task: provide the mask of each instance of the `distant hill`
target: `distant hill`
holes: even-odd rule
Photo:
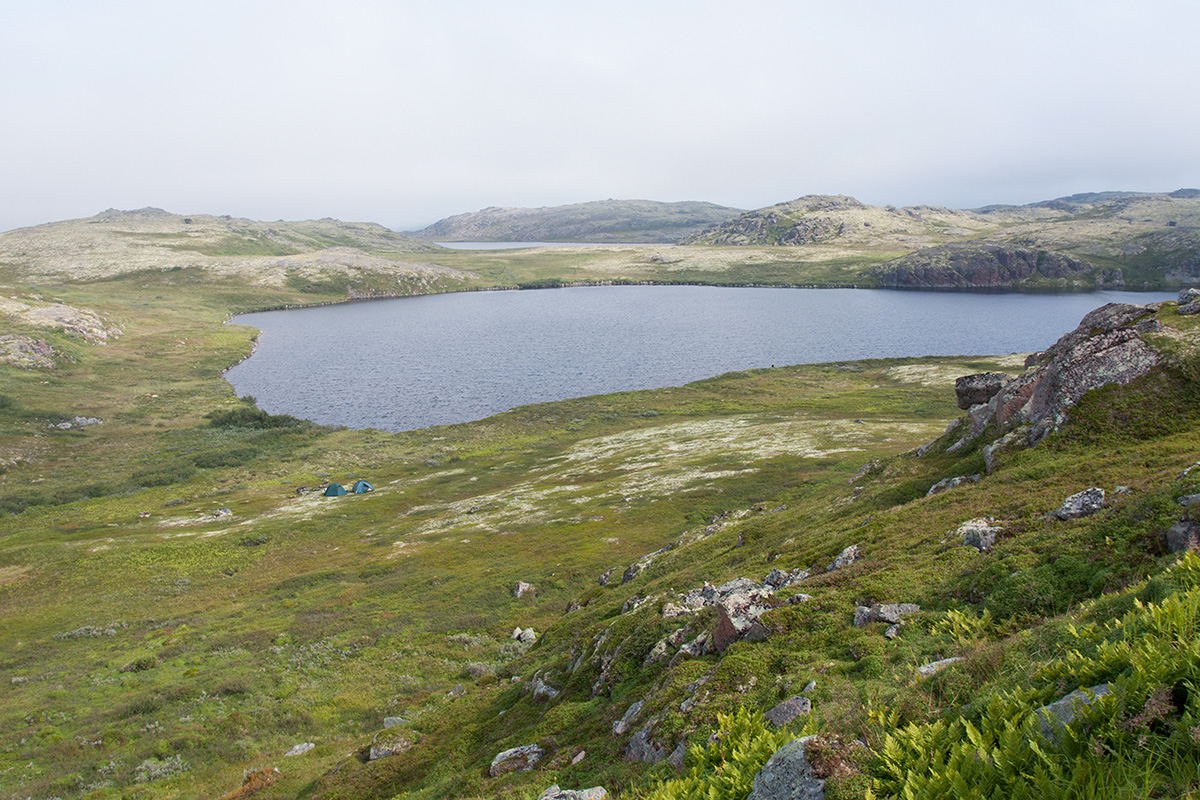
[[[1169,193],[1105,192],[1080,194],[1021,206],[993,205],[971,211],[928,206],[898,207],[866,205],[851,197],[812,195],[739,215],[689,237],[683,244],[751,246],[790,246],[819,245],[853,250],[861,248],[888,249],[905,253],[874,270],[879,285],[903,287],[1001,287],[1074,284],[1105,286],[1192,283],[1200,279],[1200,190],[1182,189]]]
[[[607,200],[540,208],[511,208],[491,207],[475,212],[449,217],[412,234],[422,239],[441,241],[535,241],[601,243],[675,243],[691,237],[702,229],[739,215],[743,211],[705,202],[662,202],[643,200],[611,200]]]
[[[279,284],[283,281],[344,281],[352,275],[356,283],[384,293],[447,289],[460,277],[457,270],[412,261],[412,256],[443,251],[439,246],[396,232],[376,223],[346,222],[334,219],[265,222],[233,217],[202,214],[186,216],[150,207],[131,211],[110,209],[88,218],[55,222],[0,233],[0,265],[28,278],[67,277],[75,280],[98,279],[141,270],[200,268],[213,273],[238,274],[259,283]]]

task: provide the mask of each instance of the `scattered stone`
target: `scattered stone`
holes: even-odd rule
[[[812,599],[811,595],[800,593],[788,597],[786,601],[788,605],[797,605],[804,602],[807,602]]]
[[[283,757],[291,757],[305,754],[315,748],[315,744],[310,742],[305,742],[294,746],[285,753]]]
[[[599,786],[581,790],[563,790],[556,784],[548,788],[539,796],[538,800],[605,800],[609,795],[604,788]]]
[[[537,640],[537,636],[534,630],[531,627],[520,630],[514,634],[513,638],[522,643],[527,644],[534,644]]]
[[[465,690],[462,684],[456,684],[448,693],[448,697],[456,698],[461,696],[464,694]]]
[[[1062,520],[1074,519],[1091,515],[1101,510],[1103,506],[1105,494],[1103,488],[1093,487],[1072,495],[1065,500],[1060,508],[1051,513]]]
[[[1175,553],[1187,550],[1200,550],[1200,526],[1186,520],[1181,520],[1165,532],[1167,548],[1169,552]]]
[[[763,641],[771,635],[771,630],[757,621],[761,614],[772,607],[766,602],[767,596],[756,590],[752,592],[729,595],[716,604],[718,615],[718,622],[712,636],[712,642],[715,652],[721,653],[732,643],[741,639],[752,641]]]
[[[409,722],[406,718],[398,716],[388,716],[384,718],[383,725],[384,729],[395,727]]]
[[[962,537],[963,546],[971,546],[982,552],[989,552],[995,544],[998,535],[1004,531],[1003,527],[995,525],[995,520],[990,517],[970,519],[961,524],[954,534]]]
[[[532,595],[536,593],[535,585],[522,581],[517,581],[513,593],[514,597],[519,599],[528,595]]]
[[[610,568],[610,569],[601,574],[598,578],[598,584],[601,586],[606,586],[609,582],[612,575],[616,570],[616,568]]]
[[[816,681],[812,680],[803,688],[802,693],[806,694],[816,689],[817,685]]]
[[[790,723],[800,716],[810,714],[812,709],[811,699],[797,695],[785,700],[763,714],[765,719],[777,727],[781,727]]]
[[[587,755],[587,750],[582,750],[572,758],[570,762],[571,765],[577,765],[583,761]]]
[[[1191,494],[1183,496],[1177,499],[1177,501],[1180,505],[1189,506],[1200,504],[1200,493],[1196,494]]]
[[[1059,731],[1070,724],[1099,698],[1110,693],[1109,684],[1105,683],[1093,687],[1077,690],[1052,703],[1039,708],[1035,713],[1039,719],[1041,731],[1044,737],[1057,741]]]
[[[882,462],[878,460],[871,460],[862,466],[852,478],[848,480],[848,484],[852,485],[865,476],[877,470],[882,466]]]
[[[502,751],[495,756],[489,768],[489,775],[494,777],[511,772],[531,770],[546,753],[536,743],[512,748]]]
[[[767,762],[753,780],[753,790],[745,800],[824,800],[825,781],[816,777],[805,753],[806,744],[816,737],[806,736],[791,741],[783,745]]]
[[[386,736],[382,739],[376,738],[369,748],[367,756],[368,762],[404,753],[412,748],[413,742],[404,734],[398,733],[393,735]]]
[[[964,410],[969,409],[973,406],[988,403],[1001,389],[1006,382],[1010,380],[1010,376],[1004,373],[988,372],[960,377],[955,382],[955,389],[958,407]]]
[[[774,591],[778,591],[791,585],[802,581],[810,577],[808,572],[797,568],[788,573],[776,568],[770,571],[763,581],[762,588]]]
[[[951,657],[923,665],[917,668],[918,674],[922,677],[930,677],[946,667],[964,660],[960,657]]]
[[[1119,494],[1123,495],[1132,493],[1132,488],[1128,486],[1122,485],[1118,485],[1114,487],[1114,494]]]
[[[844,568],[856,562],[862,558],[861,548],[857,545],[851,545],[839,553],[832,563],[827,566],[825,571],[829,572]]]
[[[889,626],[885,630],[884,637],[891,640],[899,637],[901,627],[900,622]]]
[[[220,508],[211,513],[211,518],[218,519],[229,518],[233,516],[233,512],[228,508]]]
[[[979,481],[983,475],[975,474],[966,476],[958,476],[944,479],[934,484],[928,491],[926,495],[927,497],[951,490],[967,483],[971,483]]]
[[[621,719],[613,723],[612,728],[614,735],[623,735],[627,732],[633,721],[644,705],[645,700],[639,700],[631,705]]]
[[[920,612],[920,605],[909,603],[900,604],[875,604],[869,607],[859,606],[855,611],[853,624],[858,628],[875,622],[885,622],[891,625],[902,624],[903,615]]]

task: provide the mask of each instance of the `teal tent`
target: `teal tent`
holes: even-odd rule
[[[331,483],[324,492],[324,496],[340,496],[348,494],[347,490],[340,484],[336,483]]]
[[[368,482],[364,480],[359,480],[354,483],[351,490],[353,493],[360,494],[373,491],[373,486]]]

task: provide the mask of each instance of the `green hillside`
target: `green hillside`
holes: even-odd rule
[[[785,741],[805,734],[808,758],[828,797],[1194,797],[1200,789],[1199,563],[1186,551],[1200,488],[1200,382],[1196,319],[1175,306],[1106,309],[1026,369],[1024,355],[872,361],[752,370],[678,387],[524,406],[479,422],[396,434],[327,428],[264,412],[235,396],[220,371],[250,353],[255,331],[224,323],[236,311],[366,295],[478,286],[534,276],[568,280],[588,254],[566,252],[545,261],[429,252],[402,268],[400,252],[356,239],[336,264],[307,260],[327,243],[297,245],[294,255],[203,256],[196,263],[70,272],[67,242],[37,253],[2,235],[7,262],[0,348],[0,798],[536,798],[548,788],[604,787],[611,797],[742,797],[764,761]],[[1038,709],[1076,689],[1112,687],[1069,727],[1042,735]],[[956,403],[956,377],[1001,371],[1016,380],[965,416]],[[1071,494],[1103,488],[1103,507],[1077,519],[1051,515]],[[809,711],[776,728],[762,714],[791,699]],[[372,482],[372,494],[323,497],[325,484]]]

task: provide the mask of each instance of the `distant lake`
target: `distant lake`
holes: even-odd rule
[[[254,395],[262,408],[327,424],[398,431],[478,419],[524,404],[619,391],[677,385],[722,373],[762,367],[871,358],[934,355],[1007,354],[1045,349],[1090,311],[1108,302],[1146,303],[1175,297],[1173,293],[1104,292],[1064,294],[989,294],[876,290],[731,288],[700,286],[616,286],[444,294],[240,315],[233,320],[262,330],[255,354],[226,373],[239,395]]]

